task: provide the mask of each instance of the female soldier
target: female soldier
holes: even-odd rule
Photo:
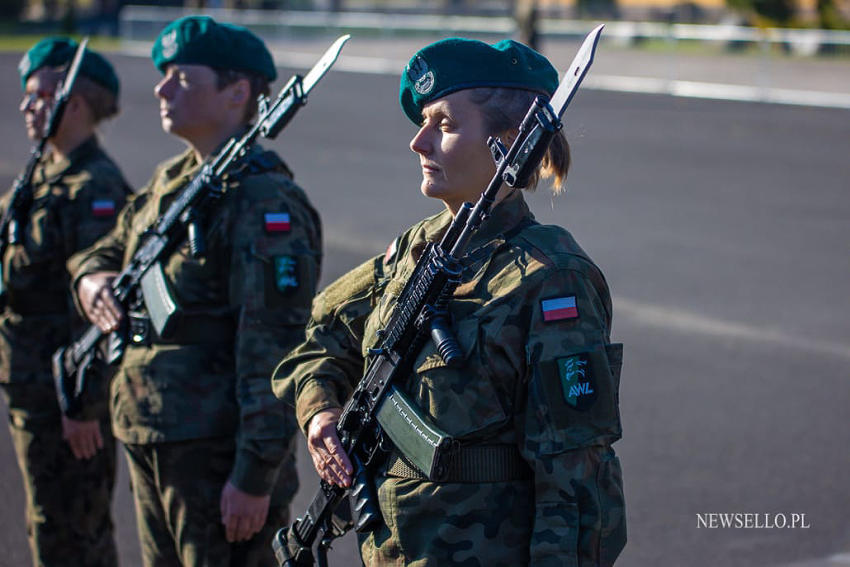
[[[9,243],[2,259],[2,276],[6,305],[0,317],[0,378],[10,413],[10,428],[26,490],[27,529],[35,565],[109,566],[117,563],[110,509],[115,469],[115,446],[108,419],[105,384],[90,384],[88,401],[77,415],[62,417],[54,391],[51,373],[51,355],[58,347],[69,343],[81,330],[69,292],[70,282],[65,263],[71,254],[90,245],[113,226],[115,212],[124,204],[129,188],[116,164],[100,149],[95,132],[98,123],[118,113],[119,80],[112,66],[101,55],[87,50],[60,124],[35,172],[32,183],[32,198],[18,243]],[[24,55],[19,66],[24,95],[20,108],[31,140],[41,138],[56,89],[76,51],[77,43],[65,38],[48,38],[38,43]],[[9,194],[3,199],[3,208],[9,205]]]
[[[449,307],[466,364],[460,370],[446,366],[429,341],[414,363],[415,373],[398,385],[439,427],[461,442],[445,482],[431,482],[395,450],[375,478],[384,525],[360,539],[362,558],[367,565],[612,565],[625,543],[625,520],[620,465],[610,445],[621,436],[617,391],[622,345],[610,345],[611,300],[604,276],[565,229],[537,224],[520,191],[503,185],[490,215],[468,245],[461,280]],[[414,55],[401,78],[400,101],[405,114],[420,127],[409,146],[418,155],[422,169],[421,192],[444,202],[446,210],[413,226],[392,243],[386,254],[368,261],[329,286],[315,299],[306,342],[280,364],[273,379],[277,395],[294,403],[316,469],[325,481],[349,487],[353,469],[334,432],[340,409],[362,372],[367,351],[377,343],[376,331],[385,327],[398,297],[426,243],[438,241],[463,202],[475,202],[496,171],[485,141],[492,134],[509,144],[536,94],[552,95],[558,83],[557,72],[542,55],[512,40],[491,45],[466,39],[446,39],[428,46]],[[541,169],[525,189],[533,190],[541,174],[553,176],[556,193],[563,186],[570,160],[567,142],[561,134],[551,144]]]
[[[81,308],[105,332],[116,330],[123,319],[132,331],[111,388],[113,431],[125,447],[133,489],[143,566],[266,566],[274,561],[270,542],[277,527],[288,521],[289,503],[297,488],[293,450],[296,431],[292,412],[274,399],[268,378],[269,368],[301,341],[319,276],[321,257],[321,221],[306,194],[293,180],[293,174],[277,154],[254,143],[240,162],[223,177],[223,194],[216,205],[202,215],[207,253],[195,258],[185,240],[162,264],[162,281],[183,314],[169,332],[154,324],[148,303],[125,312],[112,293],[111,281],[144,243],[143,234],[229,140],[243,136],[258,112],[258,94],[267,95],[277,73],[271,53],[263,41],[250,30],[203,16],[185,16],[166,25],[154,42],[151,59],[162,75],[155,87],[163,130],[187,143],[188,149],[157,167],[148,183],[122,212],[113,231],[69,261]]]

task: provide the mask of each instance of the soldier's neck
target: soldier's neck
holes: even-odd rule
[[[54,159],[62,159],[66,158],[78,147],[94,135],[94,127],[90,128],[77,128],[69,132],[62,131],[48,141],[54,153]]]
[[[242,133],[246,127],[245,123],[241,122],[222,129],[219,132],[203,138],[198,138],[191,140],[186,140],[194,152],[199,162],[205,161],[208,157],[219,151],[222,146],[231,138]]]

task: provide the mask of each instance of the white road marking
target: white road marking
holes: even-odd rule
[[[779,345],[799,350],[833,355],[850,359],[850,345],[788,333],[774,328],[750,325],[738,322],[718,319],[680,309],[636,301],[622,297],[613,298],[615,317],[625,316],[642,325],[676,331],[701,334],[715,337]]]
[[[768,88],[731,84],[663,79],[644,77],[605,75],[595,75],[591,74],[585,81],[583,88],[609,91],[633,93],[664,94],[678,97],[809,106],[817,107],[850,109],[850,94],[823,91]],[[384,75],[398,75],[407,63],[407,59],[350,55],[342,54],[334,66],[336,71]],[[314,64],[318,55],[314,53],[299,52],[271,47],[277,65],[281,66],[308,69]],[[150,57],[150,42],[124,40],[122,44],[122,53],[133,56]]]

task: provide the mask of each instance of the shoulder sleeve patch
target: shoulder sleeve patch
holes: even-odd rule
[[[266,212],[263,217],[264,229],[269,234],[289,232],[291,229],[291,220],[288,212]]]
[[[284,294],[295,291],[299,288],[298,271],[298,264],[296,256],[284,255],[274,257],[274,280],[276,289],[280,292]]]
[[[570,406],[581,411],[588,409],[593,405],[597,397],[597,390],[593,374],[588,367],[588,353],[581,353],[574,355],[556,359],[555,363],[557,367],[558,376],[564,401]]]
[[[100,218],[106,218],[114,216],[116,209],[116,205],[114,200],[106,199],[92,200],[91,212],[93,217]]]
[[[540,303],[544,322],[550,322],[568,319],[577,319],[579,316],[576,299],[576,295],[574,295],[544,299]]]

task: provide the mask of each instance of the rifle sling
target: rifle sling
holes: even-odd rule
[[[457,483],[483,483],[504,482],[528,480],[532,477],[531,468],[521,455],[516,446],[507,444],[493,444],[489,445],[457,446],[452,453],[447,476],[440,482]],[[412,465],[395,449],[388,458],[386,466],[386,475],[391,477],[428,480],[427,476]]]
[[[235,326],[232,317],[220,315],[200,314],[183,314],[176,326],[174,332],[167,338],[158,337],[147,314],[143,312],[131,312],[129,316],[129,341],[131,345],[148,346],[155,344],[215,344],[232,342],[235,334]]]

